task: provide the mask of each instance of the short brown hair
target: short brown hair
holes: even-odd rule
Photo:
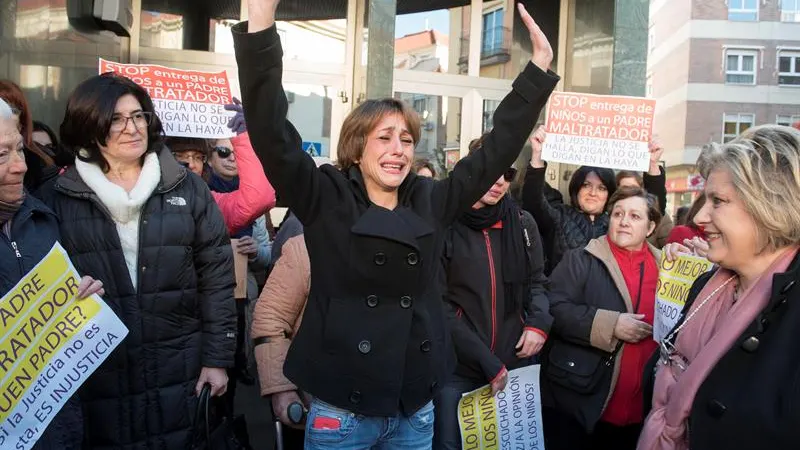
[[[637,197],[645,200],[647,207],[648,220],[654,223],[657,228],[662,218],[662,216],[659,210],[658,201],[654,195],[647,193],[643,188],[626,187],[628,186],[618,188],[611,197],[608,202],[607,210],[611,213],[616,203],[631,198]]]
[[[390,98],[376,100],[368,100],[362,103],[347,116],[343,123],[337,148],[337,161],[344,171],[349,170],[362,157],[366,144],[368,136],[385,116],[392,114],[400,114],[404,119],[415,145],[420,141],[420,120],[418,114],[406,103],[401,100]]]
[[[209,142],[205,139],[200,138],[182,137],[170,137],[166,139],[166,144],[172,153],[181,153],[189,151],[195,151],[201,153],[207,157],[209,156],[210,150]]]
[[[643,177],[640,172],[623,170],[617,173],[616,178],[616,185],[619,186],[621,181],[626,178],[634,178],[636,181],[639,187],[643,187],[644,183],[643,181]]]

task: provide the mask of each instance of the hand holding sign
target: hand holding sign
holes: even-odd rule
[[[533,50],[533,55],[530,61],[542,70],[547,71],[550,67],[553,57],[553,50],[546,36],[527,11],[523,3],[518,3],[518,9],[522,20],[529,32]]]
[[[494,396],[499,392],[504,390],[507,384],[508,380],[508,371],[504,366],[500,373],[492,380],[490,384],[491,388],[491,395]]]
[[[235,115],[229,119],[227,126],[238,135],[244,134],[247,130],[244,115],[243,109],[240,99],[233,97],[233,104],[228,104],[224,106],[224,109],[228,111],[234,111]]]
[[[544,161],[542,159],[542,150],[546,137],[546,132],[543,126],[539,126],[529,140],[532,146],[531,163],[530,163],[533,168],[541,168],[545,167]]]
[[[89,276],[84,276],[81,280],[78,287],[78,291],[76,295],[78,300],[82,300],[90,297],[95,294],[102,296],[106,293],[103,288],[103,282],[99,280],[96,280]]]
[[[648,146],[650,154],[650,159],[649,174],[655,176],[660,175],[660,167],[659,167],[661,158],[664,152],[663,148],[654,136],[649,142]]]

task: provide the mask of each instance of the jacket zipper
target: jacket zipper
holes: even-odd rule
[[[491,340],[490,350],[494,353],[496,336],[496,277],[491,242],[488,230],[483,230],[484,235],[487,248],[489,265],[490,279],[491,283],[492,317]]]
[[[11,246],[15,253],[18,263],[20,269],[20,273],[21,273],[23,277],[26,273],[24,269],[24,267],[21,252],[20,252],[17,244],[16,241],[12,240],[10,242]]]

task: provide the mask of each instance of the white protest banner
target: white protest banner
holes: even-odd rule
[[[507,387],[492,398],[491,389],[488,385],[463,395],[458,405],[458,414],[463,450],[490,450],[494,449],[505,450],[545,450],[542,426],[540,388],[539,379],[540,365],[533,365],[509,371]]]
[[[110,354],[129,332],[109,307],[97,295],[80,301],[76,299],[80,278],[60,244],[56,243],[46,257],[0,300],[0,448],[30,449],[68,399]]]
[[[575,93],[553,92],[548,106],[546,123],[547,137],[542,149],[542,160],[625,170],[647,171],[649,167],[649,144],[652,134],[655,105],[655,100],[635,97],[609,96]]]
[[[235,113],[224,110],[224,105],[232,103],[232,96],[226,71],[213,73],[169,68],[157,65],[137,64],[123,64],[105,60],[101,58],[99,64],[99,73],[114,72],[128,78],[147,90],[153,101],[155,110],[162,122],[166,136],[208,138],[229,138],[235,135],[227,126],[228,120]]]
[[[660,342],[676,324],[684,307],[690,288],[699,276],[711,270],[713,264],[705,258],[687,255],[682,255],[677,259],[671,262],[666,260],[666,252],[663,252],[659,266],[659,276],[656,293],[656,306],[653,331],[653,337],[656,342]]]

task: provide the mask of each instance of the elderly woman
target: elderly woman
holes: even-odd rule
[[[5,245],[0,245],[0,297],[4,296],[16,286],[19,281],[44,258],[59,239],[58,223],[53,212],[37,199],[27,194],[23,187],[23,182],[27,169],[24,152],[23,139],[18,130],[16,119],[10,106],[0,98],[0,240]],[[82,447],[83,431],[81,409],[76,397],[72,397],[63,407],[46,429],[33,448],[35,450],[45,450],[56,449],[77,450]],[[78,298],[83,298],[96,293],[103,294],[102,283],[85,276],[79,285]],[[0,438],[0,446],[7,448],[13,444]]]
[[[660,217],[655,197],[638,188],[622,187],[609,200],[610,221],[608,235],[591,241],[585,248],[569,251],[551,276],[551,312],[554,322],[546,352],[542,359],[542,394],[546,447],[550,450],[612,449],[619,450],[634,449],[644,417],[642,382],[643,368],[657,347],[651,337],[660,252],[646,242],[646,237],[657,227]]]
[[[638,446],[640,450],[768,449],[772,450],[795,449],[800,441],[800,389],[800,340],[796,334],[800,324],[800,261],[797,257],[800,233],[800,131],[787,127],[767,125],[749,129],[736,139],[726,144],[707,146],[697,162],[700,172],[706,180],[706,203],[694,219],[703,229],[709,245],[707,258],[721,267],[714,272],[700,277],[690,292],[682,319],[663,341],[656,376],[652,411],[648,417]]]
[[[232,365],[236,332],[233,292],[234,283],[232,254],[223,218],[205,183],[182,167],[161,143],[162,127],[147,92],[130,80],[113,74],[97,75],[81,83],[70,96],[61,130],[62,142],[77,155],[76,163],[57,179],[49,200],[60,221],[61,241],[79,271],[106,281],[104,299],[130,331],[128,336],[83,386],[81,392],[86,432],[84,448],[94,449],[117,448],[186,448],[191,442],[197,399],[194,395],[208,382],[214,396],[224,393],[227,380],[225,368]]]
[[[288,105],[282,86],[282,50],[275,23],[276,0],[249,0],[249,22],[237,24],[233,29],[245,114],[255,149],[279,195],[303,223],[312,276],[309,296],[302,323],[285,360],[284,373],[297,387],[314,396],[307,420],[306,449],[364,448],[403,449],[430,449],[433,431],[433,397],[439,391],[452,356],[444,316],[439,264],[446,229],[485,193],[516,159],[559,77],[547,72],[552,58],[552,48],[539,28],[521,5],[519,10],[532,38],[533,57],[495,113],[495,127],[482,149],[460,161],[447,180],[437,181],[410,174],[415,146],[420,137],[419,116],[406,104],[395,99],[367,100],[354,109],[343,123],[338,146],[339,169],[327,164],[318,169],[311,157],[302,150],[302,138],[286,117]]]
[[[591,240],[603,236],[608,230],[609,218],[606,212],[608,200],[618,187],[613,170],[605,168],[582,166],[572,174],[569,185],[570,205],[548,201],[545,178],[546,162],[542,160],[542,147],[547,135],[543,127],[539,127],[530,139],[532,150],[530,165],[526,173],[522,196],[523,208],[530,212],[538,224],[543,240],[547,246],[545,254],[547,262],[546,274],[550,274],[567,251],[584,248]],[[662,196],[661,205],[666,203],[665,177],[659,162],[663,149],[655,143],[650,144],[650,169],[639,182],[640,177],[624,180],[626,185],[633,182],[635,186],[642,187],[652,194]],[[663,215],[663,206],[659,209]]]

